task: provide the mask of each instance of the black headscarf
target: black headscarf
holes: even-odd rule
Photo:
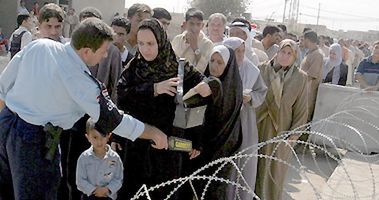
[[[142,78],[150,80],[154,82],[158,82],[172,78],[177,76],[178,68],[178,62],[176,62],[176,56],[168,39],[165,31],[162,27],[159,21],[155,19],[147,19],[142,21],[140,25],[138,30],[147,29],[152,31],[157,41],[158,47],[158,54],[156,58],[152,61],[146,61],[138,50],[133,60],[131,61],[130,66],[138,66],[136,69],[136,75]]]
[[[211,105],[207,111],[205,124],[206,126],[207,134],[211,135],[205,143],[210,143],[210,151],[212,159],[232,155],[238,148],[241,142],[240,121],[239,115],[242,104],[243,97],[242,94],[242,82],[240,76],[239,71],[234,52],[232,49],[228,48],[230,56],[224,71],[220,77],[222,92],[220,92],[221,96]],[[205,75],[210,77],[209,66],[208,64]]]
[[[135,117],[146,123],[148,123],[162,129],[167,133],[171,126],[175,115],[175,97],[167,94],[162,94],[158,96],[154,96],[154,91],[153,84],[161,82],[177,76],[179,63],[178,62],[169,40],[159,21],[155,19],[147,19],[142,21],[139,27],[139,30],[151,30],[155,37],[158,45],[158,55],[153,61],[146,61],[138,50],[134,58],[129,62],[128,66],[122,73],[118,83],[117,91],[119,108],[131,114]],[[184,90],[185,92],[199,83],[203,80],[204,76],[193,67],[186,62],[184,69]],[[164,117],[161,113],[165,113]]]

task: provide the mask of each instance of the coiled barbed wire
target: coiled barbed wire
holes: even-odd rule
[[[149,188],[144,184],[131,200],[136,200],[144,196],[151,200],[150,193],[161,188],[176,185],[167,195],[165,199],[169,199],[173,195],[186,183],[190,184],[195,200],[199,199],[198,194],[201,194],[200,199],[204,199],[209,187],[212,183],[217,182],[235,187],[236,192],[235,199],[240,199],[239,194],[240,191],[247,192],[252,198],[260,199],[254,192],[254,188],[251,188],[243,176],[247,163],[253,158],[261,158],[286,165],[290,169],[298,173],[305,179],[307,184],[311,187],[316,199],[325,199],[329,198],[338,199],[377,198],[375,174],[372,165],[378,163],[379,159],[371,163],[372,158],[378,158],[378,154],[370,155],[370,149],[368,149],[368,142],[375,144],[379,147],[379,141],[369,133],[356,126],[363,126],[379,133],[379,95],[368,98],[361,97],[362,93],[358,93],[342,100],[340,105],[336,107],[336,112],[323,119],[315,120],[311,123],[305,124],[291,131],[283,132],[270,140],[253,145],[238,152],[230,157],[217,159],[203,166],[188,176],[172,180],[153,186]],[[334,189],[327,182],[322,189],[316,187],[306,173],[307,168],[293,146],[304,146],[302,154],[304,160],[307,149],[310,151],[312,160],[315,164],[318,171],[325,177],[327,176],[319,165],[315,155],[318,154],[323,154],[327,160],[330,168],[335,168],[328,161],[333,161],[339,166],[346,177],[345,183],[350,185],[352,194],[344,193]],[[341,151],[340,147],[353,153],[363,159],[367,164],[369,177],[356,180],[353,179],[343,161],[345,155]],[[281,143],[290,149],[292,160],[281,160],[274,156]],[[218,177],[218,173],[228,165],[237,172],[236,180],[229,180],[224,177]],[[369,181],[367,188],[371,188],[371,193],[362,194],[357,191],[356,184]],[[201,180],[206,181],[201,193],[197,193],[193,185],[195,180]],[[274,145],[275,147],[271,155],[260,154],[259,150],[267,145]],[[309,135],[309,139],[306,141],[287,139],[292,135]],[[330,128],[343,131],[337,136],[328,133]],[[210,168],[216,168],[210,175],[201,175],[201,173]],[[375,106],[361,105],[356,103],[366,101],[371,102]],[[350,142],[348,137],[358,137],[359,141]],[[322,192],[326,189],[333,190],[332,194],[326,194]],[[373,120],[367,121],[362,118],[369,117]],[[283,192],[290,193],[284,187]],[[304,130],[309,126],[311,130]],[[243,159],[242,164],[237,162]]]

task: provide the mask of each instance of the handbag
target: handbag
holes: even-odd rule
[[[177,103],[175,113],[175,117],[173,122],[173,126],[179,128],[186,129],[202,125],[204,122],[204,116],[207,105],[203,105],[199,106],[193,105],[188,104],[183,101],[183,87],[184,73],[185,59],[180,57],[179,62],[178,73],[179,79],[179,83],[177,87],[176,102]]]

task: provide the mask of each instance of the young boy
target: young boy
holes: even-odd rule
[[[119,49],[121,57],[122,66],[125,68],[125,67],[128,63],[134,56],[129,52],[125,45],[126,37],[128,33],[129,35],[130,29],[130,23],[128,19],[124,17],[115,17],[112,22],[111,25],[112,28],[115,33],[113,37],[113,44]]]
[[[38,16],[39,24],[39,37],[42,38],[49,38],[56,41],[63,43],[67,42],[66,41],[62,35],[63,27],[64,16],[64,12],[60,6],[56,4],[52,3],[50,3],[45,5],[39,10],[39,18]]]
[[[203,12],[195,8],[189,8],[185,15],[185,20],[184,24],[185,30],[182,34],[178,35],[173,39],[172,43],[172,47],[175,53],[178,57],[182,57],[187,59],[196,69],[202,73],[204,73],[208,63],[208,59],[212,49],[214,45],[206,36],[202,31],[204,24],[203,20],[204,16]]]
[[[137,43],[137,35],[139,24],[139,23],[145,19],[151,18],[152,14],[152,10],[151,9],[148,5],[139,3],[135,3],[129,8],[127,13],[127,17],[131,24],[131,28],[129,34],[128,32],[126,43],[125,45],[128,50],[133,56],[136,54],[138,46]]]
[[[117,192],[121,187],[123,180],[123,167],[122,162],[118,154],[114,151],[111,148],[107,143],[112,133],[101,133],[95,129],[95,121],[90,118],[86,124],[86,137],[91,144],[91,147],[82,153],[79,158],[77,163],[76,180],[77,188],[83,193],[82,200],[96,200],[101,199],[108,200],[117,198]]]
[[[22,49],[29,43],[32,41],[32,35],[30,31],[32,26],[32,22],[30,16],[28,15],[18,15],[17,19],[18,29],[15,30],[12,34],[9,41],[10,45],[11,58],[18,52]]]

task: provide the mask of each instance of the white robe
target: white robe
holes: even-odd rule
[[[245,95],[246,90],[251,90],[250,94],[251,96],[251,101],[246,104],[242,105],[240,114],[242,130],[243,137],[241,146],[239,150],[240,151],[252,146],[258,144],[258,133],[256,121],[256,117],[255,108],[259,106],[264,102],[267,90],[267,88],[260,74],[260,70],[249,60],[245,58],[243,64],[239,68],[242,81],[243,85],[244,93]],[[256,178],[257,164],[257,157],[239,159],[236,163],[242,172],[243,176],[251,190],[254,191]],[[229,186],[228,199],[238,199],[237,195],[242,199],[252,199],[253,196],[245,191],[241,190],[236,191],[234,186]],[[232,181],[236,181],[245,187],[247,187],[242,179],[238,177],[236,170],[233,170],[230,179]],[[242,154],[247,154],[258,155],[257,148],[251,148]]]

